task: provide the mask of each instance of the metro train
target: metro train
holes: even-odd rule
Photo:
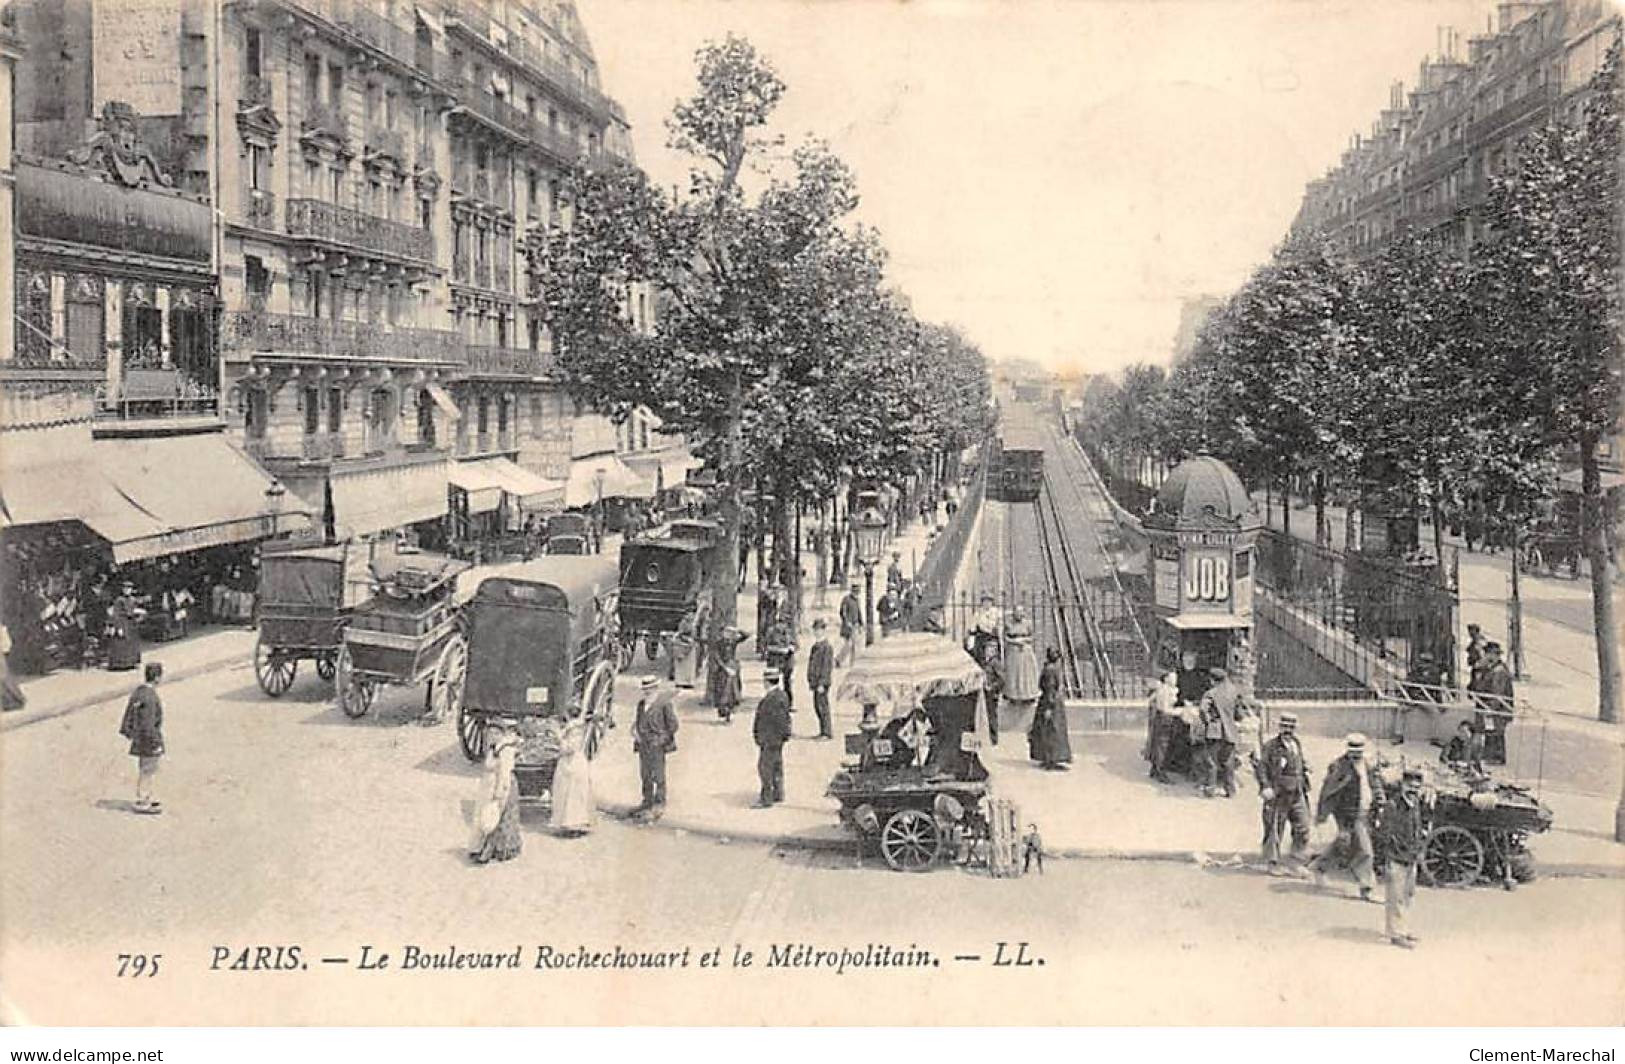
[[[1008,502],[1031,502],[1036,500],[1043,481],[1045,439],[1042,431],[1034,427],[1007,424],[1000,427],[999,435],[991,442],[988,470],[987,491],[989,499]]]

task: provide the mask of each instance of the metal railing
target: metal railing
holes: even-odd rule
[[[375,123],[368,126],[366,137],[366,147],[371,154],[388,156],[404,162],[407,158],[405,147],[405,137],[401,131],[389,128],[382,124]]]
[[[244,76],[239,90],[238,106],[241,111],[259,107],[269,108],[273,106],[272,84],[270,80],[264,77]]]
[[[472,375],[534,377],[548,375],[554,367],[552,353],[496,346],[470,345],[467,349],[467,372]]]
[[[915,573],[914,581],[921,593],[921,601],[926,608],[915,618],[913,627],[917,629],[924,623],[926,613],[932,605],[946,604],[951,594],[953,585],[981,510],[984,488],[984,471],[979,469],[961,497],[955,515],[931,542]]]
[[[287,201],[286,228],[291,235],[312,237],[423,261],[433,261],[433,235],[427,230],[313,199],[291,199]]]
[[[272,230],[276,227],[276,198],[273,192],[261,189],[249,189],[248,193],[246,219],[248,224],[261,229]]]
[[[343,321],[267,312],[237,311],[224,314],[222,320],[222,345],[226,350],[283,352],[404,361],[430,361],[463,364],[467,356],[461,336],[453,331],[413,328],[386,328],[375,323]]]
[[[348,119],[339,106],[307,99],[301,121],[301,129],[308,133],[324,133],[342,140],[347,139],[349,134]]]

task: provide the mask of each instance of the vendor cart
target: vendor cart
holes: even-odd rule
[[[468,635],[467,685],[458,712],[458,735],[463,752],[471,761],[482,757],[487,726],[499,722],[517,725],[522,740],[516,771],[521,798],[537,799],[549,792],[560,749],[560,730],[571,706],[581,707],[587,731],[585,750],[593,758],[604,732],[613,726],[613,694],[616,674],[613,637],[607,627],[615,586],[614,562],[598,556],[543,558],[504,567],[481,582],[464,614]]]
[[[1419,867],[1420,878],[1428,885],[1463,887],[1483,882],[1497,883],[1508,889],[1534,878],[1535,864],[1527,844],[1528,836],[1549,830],[1554,814],[1527,788],[1499,780],[1467,764],[1425,765],[1425,786],[1433,795],[1432,824]],[[1385,784],[1396,788],[1399,781],[1385,778]]]
[[[321,680],[333,681],[348,612],[344,605],[345,573],[348,545],[342,545],[285,550],[262,547],[259,566],[259,605],[258,628],[253,654],[254,673],[263,692],[278,698],[292,686],[300,661],[311,660]]]
[[[366,715],[380,686],[425,684],[425,722],[433,723],[455,714],[461,703],[466,670],[467,651],[457,607],[452,596],[457,575],[470,566],[449,557],[402,548],[391,554],[375,556],[369,563],[370,598],[356,607],[344,632],[336,662],[335,691],[340,708],[352,719]]]

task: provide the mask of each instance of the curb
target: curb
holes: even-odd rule
[[[0,734],[19,729],[85,709],[122,699],[139,681],[139,669],[131,671],[132,680],[122,687],[79,696],[62,703],[36,710],[25,709],[0,716]],[[227,657],[211,658],[171,670],[165,669],[164,682],[169,683],[248,664],[239,652]]]

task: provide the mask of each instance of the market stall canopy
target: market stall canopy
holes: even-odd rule
[[[939,633],[897,633],[860,649],[855,663],[848,671],[837,691],[837,698],[871,704],[892,703],[904,712],[915,699],[978,693],[982,690],[984,675],[982,669],[964,648],[950,638]]]
[[[283,493],[280,504],[272,504],[274,480],[218,434],[88,440],[82,427],[8,433],[0,450],[0,522],[11,526],[79,520],[111,545],[115,563],[126,562],[230,543],[252,540],[310,527],[310,514],[293,496]]]
[[[603,469],[602,498],[626,497],[643,498],[652,493],[652,489],[645,491],[645,481],[630,469],[612,453],[572,460],[569,480],[565,488],[564,505],[571,507],[591,505],[600,498],[597,471]]]

